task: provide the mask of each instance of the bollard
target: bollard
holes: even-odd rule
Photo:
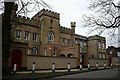
[[[68,63],[68,71],[70,71],[70,63]]]
[[[80,70],[82,70],[82,64],[80,64]]]
[[[52,72],[55,72],[55,63],[52,63]]]
[[[88,71],[90,68],[89,69],[90,66],[88,62],[88,64]]]
[[[106,63],[104,61],[104,67],[106,70]]]
[[[111,69],[112,67],[112,62],[111,64]]]
[[[98,63],[96,63],[96,69],[98,69]]]
[[[17,64],[14,64],[13,71],[13,73],[16,73]]]
[[[35,62],[33,62],[32,71],[32,73],[35,73]]]

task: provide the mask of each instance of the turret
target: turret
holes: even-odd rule
[[[15,2],[12,8],[12,13],[11,18],[15,16],[16,14],[17,9],[18,11],[18,6]]]
[[[71,28],[74,35],[75,33],[76,22],[71,22]]]

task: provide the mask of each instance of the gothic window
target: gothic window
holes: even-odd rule
[[[20,30],[16,30],[16,39],[19,39],[21,34],[21,31]]]
[[[25,40],[29,40],[29,33],[30,32],[26,31],[24,33],[24,38]]]
[[[38,34],[37,33],[33,33],[33,41],[37,42],[38,36]]]
[[[37,48],[33,47],[32,50],[32,55],[37,55],[37,50],[38,52]]]
[[[53,32],[49,32],[48,35],[48,42],[53,42],[54,36]]]

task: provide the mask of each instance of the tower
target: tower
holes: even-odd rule
[[[76,22],[71,22],[71,28],[74,35],[75,33]]]

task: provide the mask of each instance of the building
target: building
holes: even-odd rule
[[[109,65],[111,65],[111,63],[114,65],[116,65],[116,63],[120,63],[120,47],[108,46],[107,50],[108,60]]]
[[[105,62],[107,66],[108,64],[107,60],[108,62],[108,60],[106,52],[106,41],[105,37],[100,36],[96,35],[92,36],[89,36],[87,41],[88,47],[88,53],[87,51],[88,54],[87,55],[89,60],[88,60],[90,64],[91,62],[92,67],[93,66],[97,63],[100,65],[98,66],[103,66]]]
[[[27,17],[27,18],[23,16],[16,16],[13,22],[12,26],[11,37],[13,40],[11,44],[11,50],[10,48],[11,54],[9,60],[9,65],[12,69],[15,63],[16,65],[17,63],[17,69],[21,68],[30,69],[32,68],[32,64],[35,63],[36,63],[36,68],[39,69],[50,69],[52,63],[55,63],[56,67],[59,68],[65,68],[67,67],[67,63],[70,63],[72,68],[80,67],[79,66],[81,63],[83,66],[87,66],[88,63],[90,63],[90,65],[95,66],[94,63],[99,62],[102,66],[104,61],[105,62],[107,63],[106,54],[106,41],[105,37],[103,37],[96,35],[88,37],[77,34],[75,34],[75,30],[76,24],[75,22],[71,22],[71,28],[67,28],[60,25],[60,14],[49,10],[43,9],[42,10],[32,17],[31,19]],[[13,15],[16,15],[16,8],[14,8],[13,11]]]

